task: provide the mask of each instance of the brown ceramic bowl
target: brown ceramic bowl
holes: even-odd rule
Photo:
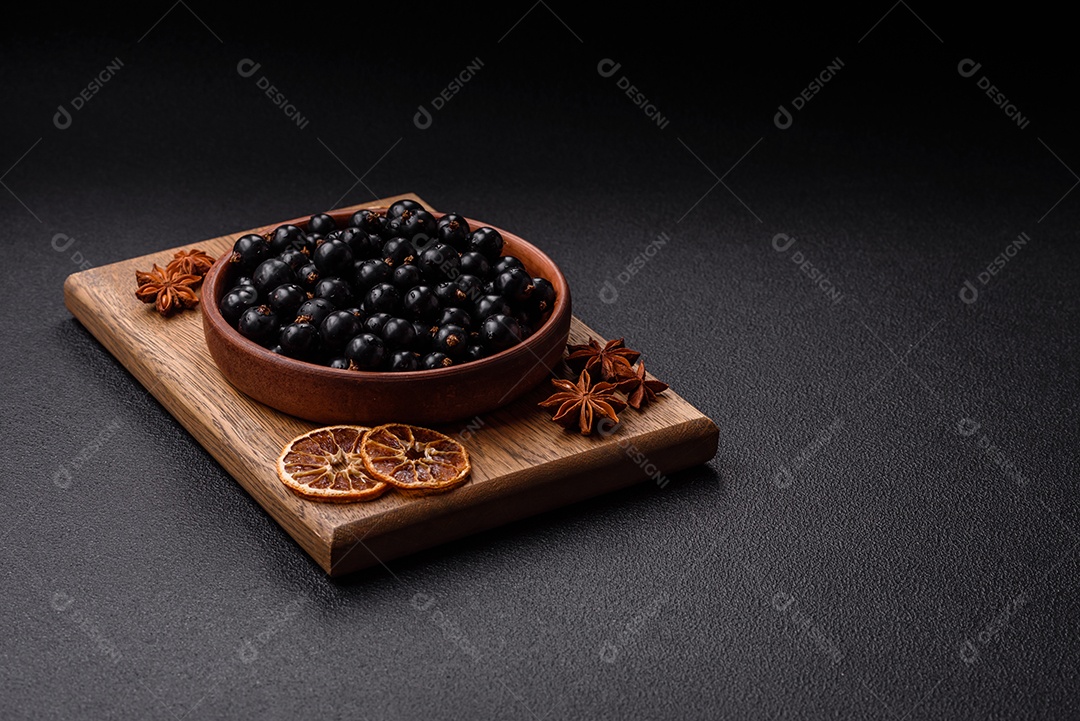
[[[467,419],[503,406],[535,387],[560,363],[567,340],[571,316],[571,296],[566,280],[554,262],[536,247],[513,234],[497,227],[505,241],[503,254],[520,258],[530,275],[544,277],[554,285],[558,297],[551,315],[533,335],[519,345],[486,358],[442,369],[407,372],[363,372],[329,368],[278,355],[240,335],[222,316],[217,302],[232,286],[234,272],[228,263],[229,252],[217,260],[204,279],[202,294],[203,324],[209,352],[223,375],[239,390],[262,403],[289,414],[320,423],[350,423],[370,425],[388,422],[435,424]],[[351,210],[330,213],[341,226],[352,214]],[[284,221],[304,227],[307,218]],[[472,229],[489,225],[469,219]]]

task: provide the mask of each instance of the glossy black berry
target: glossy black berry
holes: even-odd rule
[[[269,258],[271,253],[269,244],[264,237],[256,234],[248,234],[239,238],[234,244],[230,262],[233,266],[239,268],[242,273],[249,273],[265,260]]]
[[[319,331],[324,345],[331,350],[339,350],[344,348],[348,341],[362,332],[363,328],[361,321],[355,314],[343,310],[332,312],[325,317],[319,327]]]
[[[444,353],[452,358],[461,358],[466,350],[469,341],[468,334],[463,327],[455,325],[448,325],[441,327],[436,333],[432,345],[433,351]]]
[[[454,249],[444,243],[436,243],[423,251],[418,258],[417,263],[426,279],[432,282],[455,279],[460,273],[460,256]]]
[[[309,292],[314,290],[321,277],[319,272],[314,263],[309,262],[305,265],[296,271],[297,284]]]
[[[401,298],[399,293],[393,285],[386,283],[379,283],[370,289],[366,295],[363,307],[366,313],[371,314],[384,312],[393,315],[399,311],[401,306]]]
[[[476,276],[467,274],[463,274],[457,278],[455,282],[462,293],[464,297],[463,303],[473,304],[485,294],[483,282]]]
[[[455,281],[445,281],[435,286],[434,293],[441,307],[450,307],[459,306],[465,303],[468,299],[464,291],[463,292]]]
[[[480,336],[483,343],[493,352],[497,352],[507,349],[520,342],[521,338],[521,331],[517,322],[512,316],[503,314],[496,314],[485,319],[481,327]]]
[[[499,295],[488,295],[480,298],[475,304],[474,320],[482,321],[493,315],[511,315],[512,309],[508,301],[503,297]]]
[[[378,258],[355,262],[355,277],[354,281],[357,293],[364,296],[370,289],[379,284],[389,282],[392,278],[394,269]]]
[[[387,365],[387,370],[393,372],[414,371],[420,369],[418,354],[412,351],[404,350],[399,350],[392,354]]]
[[[269,245],[271,254],[275,255],[279,255],[288,249],[300,250],[306,246],[305,232],[297,226],[292,224],[286,224],[277,227],[272,233]]]
[[[440,303],[433,290],[428,286],[420,285],[414,287],[406,293],[403,302],[403,306],[406,313],[411,319],[428,321],[434,319],[440,309]]]
[[[328,367],[336,369],[349,369],[349,359],[343,356],[338,356],[330,359],[327,363]]]
[[[489,261],[495,261],[500,257],[504,245],[504,241],[500,233],[494,229],[489,227],[482,227],[472,233],[469,240],[469,250],[479,252],[489,259]]]
[[[255,288],[263,295],[267,294],[275,288],[281,285],[294,282],[297,278],[291,268],[284,262],[275,258],[271,258],[262,262],[257,266],[252,274],[252,281]]]
[[[280,318],[295,318],[300,305],[308,299],[305,290],[297,284],[291,283],[279,286],[270,292],[267,299],[267,303]]]
[[[350,339],[345,349],[345,357],[349,360],[349,369],[364,371],[377,371],[383,365],[387,352],[385,345],[380,338],[370,333],[362,333]]]
[[[492,267],[492,272],[495,276],[513,268],[519,268],[524,270],[524,265],[521,260],[514,256],[502,256],[496,260]]]
[[[313,355],[319,346],[320,338],[318,330],[311,322],[293,322],[282,327],[278,335],[278,343],[289,357],[303,358]]]
[[[279,319],[266,304],[247,308],[240,316],[237,327],[239,332],[246,337],[258,343],[262,343],[272,340],[279,329]]]
[[[407,211],[419,211],[424,210],[423,206],[414,200],[405,199],[394,202],[388,209],[386,215],[389,220],[401,217]]]
[[[294,248],[289,248],[276,255],[278,259],[286,263],[294,272],[305,266],[311,259],[303,252]]]
[[[503,272],[496,276],[494,283],[496,293],[518,303],[522,303],[528,300],[534,291],[535,287],[530,276],[524,270],[515,268]]]
[[[430,351],[435,332],[439,327],[430,322],[416,320],[412,322],[416,335],[415,340],[410,349],[422,354],[426,353]]]
[[[351,287],[347,282],[340,278],[324,278],[318,282],[313,291],[315,298],[323,298],[329,301],[337,308],[346,308],[354,305],[355,301]]]
[[[472,320],[470,314],[462,308],[456,307],[448,307],[443,309],[437,317],[435,321],[438,326],[452,325],[456,325],[466,329],[472,327]]]
[[[348,228],[342,232],[341,238],[349,247],[355,260],[362,260],[376,257],[381,249],[381,240],[365,231],[359,228]]]
[[[236,278],[235,286],[253,286],[253,284],[250,275],[243,275]]]
[[[436,237],[437,229],[437,224],[433,215],[424,209],[412,211],[407,211],[402,215],[399,229],[403,237],[422,243],[433,241]]]
[[[354,263],[354,256],[348,244],[342,240],[328,240],[317,247],[312,260],[323,277],[341,277],[349,275],[353,271]]]
[[[476,343],[470,343],[467,347],[462,359],[462,362],[472,361],[487,357],[488,353],[487,349],[483,345]]]
[[[381,255],[383,262],[392,267],[397,267],[406,263],[412,262],[414,258],[414,246],[410,241],[402,237],[397,237],[389,240],[384,244],[381,251]]]
[[[440,352],[431,352],[424,356],[421,361],[422,368],[431,370],[453,366],[455,361],[449,356]]]
[[[453,248],[461,254],[469,250],[469,238],[471,231],[467,221],[463,216],[455,213],[448,213],[438,220],[436,233],[439,241]]]
[[[368,233],[377,235],[381,234],[385,227],[386,223],[386,218],[384,214],[373,210],[365,209],[357,212],[352,216],[349,222],[351,226],[360,228]]]
[[[381,337],[383,326],[393,317],[386,313],[375,313],[366,318],[363,323],[363,330],[367,332]]]
[[[532,279],[534,290],[528,302],[528,306],[533,312],[534,318],[542,318],[553,309],[556,299],[556,291],[552,283],[546,279],[540,277],[536,277]]]
[[[320,298],[313,298],[303,302],[297,310],[296,321],[299,322],[308,321],[318,327],[327,316],[336,309],[328,300]]]
[[[236,286],[224,295],[219,304],[219,308],[223,317],[234,328],[244,311],[257,305],[259,301],[259,293],[252,285]]]
[[[406,264],[393,269],[392,284],[397,287],[403,294],[422,283],[422,275],[418,267],[412,264]]]
[[[492,267],[491,263],[486,256],[481,253],[474,251],[469,251],[461,254],[460,263],[460,268],[462,273],[472,275],[484,280],[488,279],[491,275]]]
[[[416,330],[413,325],[412,321],[400,318],[391,318],[384,324],[381,336],[388,347],[393,348],[410,348],[414,345],[416,338]]]
[[[310,217],[307,224],[307,230],[309,234],[319,235],[324,237],[336,229],[336,223],[330,215],[324,213],[320,213]]]

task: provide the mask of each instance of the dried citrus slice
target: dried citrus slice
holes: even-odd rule
[[[449,490],[465,482],[471,470],[471,466],[467,451],[459,442],[433,430],[397,423],[374,427],[363,439],[359,450],[366,468],[372,477],[392,485],[406,495],[426,495]]]
[[[341,425],[316,429],[295,438],[285,446],[277,462],[278,475],[282,482],[297,494],[312,500],[339,503],[371,500],[379,497],[391,487],[387,484],[373,478],[367,471],[359,451],[363,439],[369,429],[365,427]]]

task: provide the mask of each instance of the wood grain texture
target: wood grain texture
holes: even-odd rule
[[[463,441],[473,460],[473,475],[466,485],[442,495],[410,500],[392,492],[373,502],[341,505],[314,502],[296,496],[277,479],[274,465],[281,448],[292,438],[317,426],[266,407],[235,390],[219,373],[205,345],[200,313],[191,311],[166,319],[135,298],[135,271],[166,264],[180,247],[70,275],[64,285],[65,303],[74,316],[151,392],[328,574],[336,576],[647,479],[665,485],[667,474],[708,461],[716,453],[719,431],[714,423],[670,389],[643,413],[626,409],[618,432],[608,437],[585,437],[554,424],[536,404],[553,392],[547,382],[506,407],[468,421],[437,428]],[[247,230],[185,246],[219,256]],[[598,335],[574,317],[569,342],[582,343]],[[356,206],[353,210],[392,203],[399,198],[421,199],[408,194]]]

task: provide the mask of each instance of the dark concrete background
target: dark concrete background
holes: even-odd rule
[[[538,2],[467,16],[450,9],[356,7],[347,14],[309,4],[285,14],[254,7],[232,10],[188,1],[139,10],[15,8],[0,33],[4,302],[3,465],[0,531],[0,716],[7,718],[882,718],[1036,718],[1077,716],[1077,310],[1076,79],[1067,19],[1029,6],[997,18],[975,9],[949,17],[906,3],[846,11],[719,10],[719,21],[677,5],[592,18],[581,8]],[[507,226],[545,248],[567,272],[578,315],[604,335],[625,335],[656,373],[720,424],[720,451],[708,466],[678,475],[664,490],[645,485],[467,539],[345,580],[330,581],[209,456],[62,307],[62,280],[81,263],[99,265],[281,219],[409,190],[435,205]],[[844,66],[782,131],[772,117],[836,57]],[[124,65],[61,131],[52,117],[116,57]],[[475,57],[484,65],[423,131],[412,120]],[[1031,121],[1020,129],[976,85],[986,75]],[[661,130],[618,89],[624,75],[670,120]],[[298,129],[255,85],[264,74],[309,122]],[[662,232],[667,243],[626,283],[619,275]],[[1022,232],[1029,238],[985,284],[977,278]],[[257,76],[242,78],[235,68],[246,57],[262,64]],[[965,57],[983,64],[971,79],[956,70]],[[622,64],[610,79],[596,72],[605,57]],[[958,296],[966,280],[979,291],[972,304]]]

